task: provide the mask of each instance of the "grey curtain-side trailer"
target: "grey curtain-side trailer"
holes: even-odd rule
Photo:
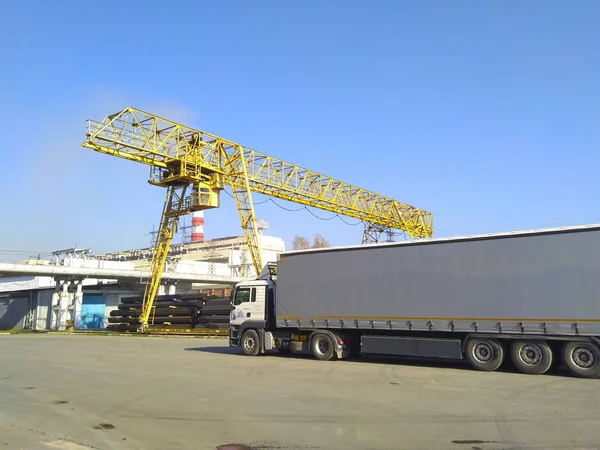
[[[318,360],[332,360],[357,354],[396,355],[442,358],[465,359],[477,370],[494,371],[508,358],[521,373],[541,374],[562,361],[575,376],[590,378],[600,377],[600,225],[583,226],[453,238],[286,252],[280,254],[278,263],[267,265],[257,280],[237,284],[232,294],[232,311],[230,323],[230,346],[240,346],[246,355],[257,355],[275,349],[282,351],[311,351]]]

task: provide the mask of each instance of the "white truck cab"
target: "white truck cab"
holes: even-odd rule
[[[230,324],[234,326],[239,326],[248,321],[264,321],[266,316],[265,309],[268,289],[272,282],[265,280],[257,280],[237,284],[233,292],[231,301],[233,310],[231,311]]]
[[[269,263],[259,275],[257,279],[237,284],[231,294],[231,301],[232,309],[230,317],[230,346],[240,346],[240,339],[245,329],[264,329],[273,325],[274,317],[274,304],[276,281],[276,263]],[[258,333],[256,339],[251,341],[255,346],[257,354],[260,351],[261,347],[258,341]],[[254,353],[254,349],[245,349],[251,353]]]

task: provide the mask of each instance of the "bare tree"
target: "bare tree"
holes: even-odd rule
[[[321,235],[320,234],[316,234],[314,238],[312,248],[323,248],[330,247],[330,245],[328,241]]]
[[[292,245],[293,246],[293,250],[299,250],[306,249],[310,248],[310,243],[308,239],[306,237],[295,235]]]
[[[321,234],[315,234],[312,245],[311,247],[310,240],[303,236],[295,235],[294,239],[292,244],[293,250],[299,250],[313,248],[323,248],[330,247],[329,243]]]

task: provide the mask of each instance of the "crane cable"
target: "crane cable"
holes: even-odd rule
[[[339,218],[341,221],[350,226],[355,226],[363,224],[363,221],[359,221],[356,223],[350,223],[345,220],[338,212],[333,216],[329,218],[324,218],[320,217],[309,209],[307,206],[303,206],[297,209],[290,209],[280,205],[271,198],[267,199],[259,202],[253,202],[254,205],[258,205],[270,202],[282,209],[289,212],[296,212],[304,210],[308,211],[312,215],[316,218],[323,221],[328,221],[337,218]],[[234,198],[232,194],[231,194],[225,190],[223,191],[232,198]]]

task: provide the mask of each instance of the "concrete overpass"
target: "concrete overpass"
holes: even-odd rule
[[[105,268],[72,267],[66,266],[27,264],[20,264],[0,263],[0,277],[5,276],[48,276],[58,278],[87,278],[113,280],[125,280],[146,282],[152,274],[148,271]],[[171,272],[164,272],[161,279],[165,282],[175,282],[182,281],[194,283],[227,285],[231,285],[240,282],[245,280],[239,277],[193,273]]]

